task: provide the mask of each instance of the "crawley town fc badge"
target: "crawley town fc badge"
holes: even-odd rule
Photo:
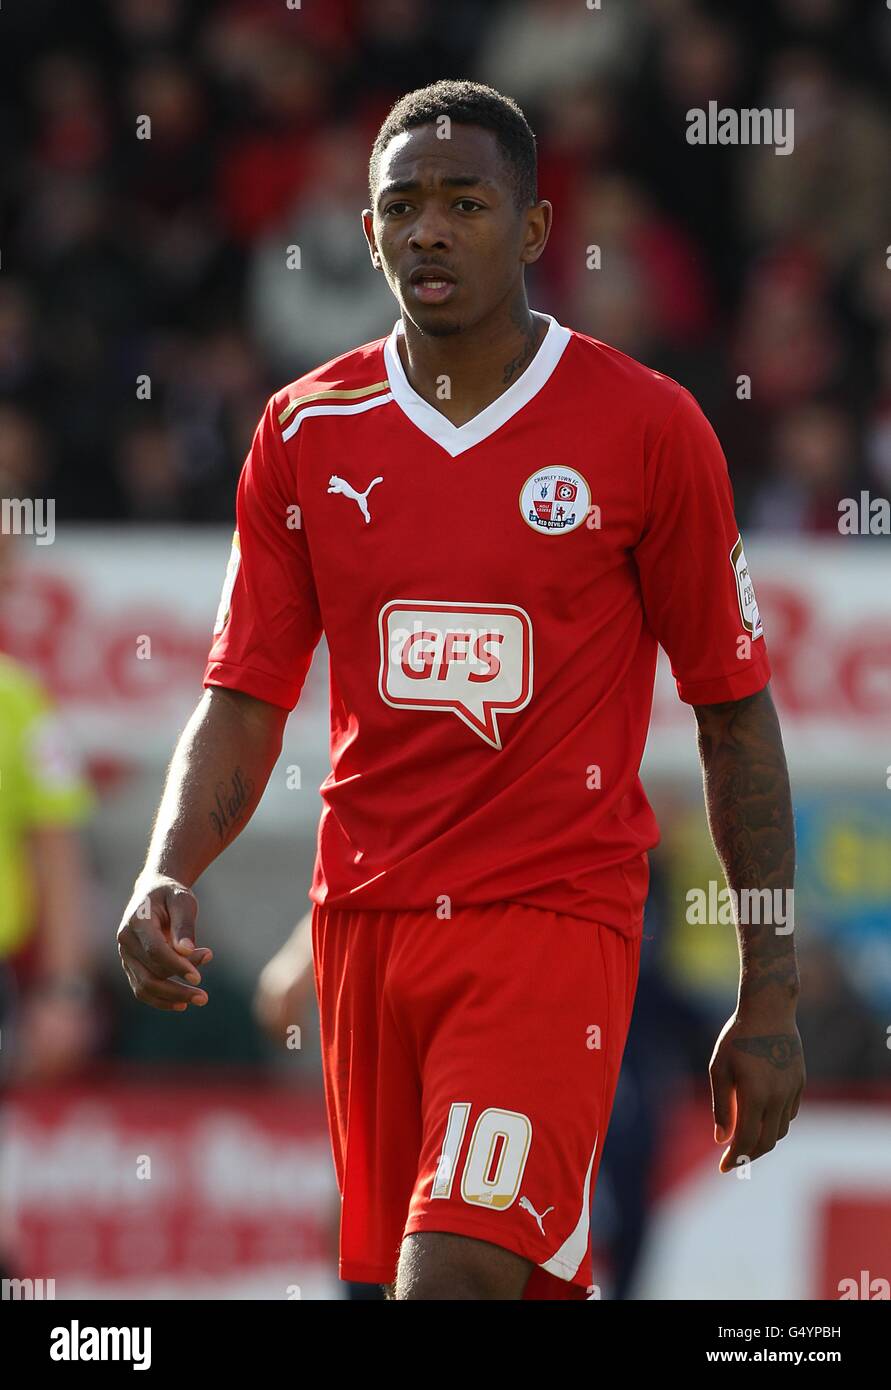
[[[532,529],[547,534],[563,534],[575,529],[585,521],[589,511],[591,496],[587,482],[579,472],[571,468],[555,468],[539,471],[529,477],[521,489],[519,504],[522,517]]]

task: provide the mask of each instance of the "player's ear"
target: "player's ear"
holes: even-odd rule
[[[383,269],[374,234],[373,213],[371,209],[366,209],[361,213],[363,230],[368,246],[373,267],[377,270]]]
[[[553,209],[549,201],[541,200],[526,210],[526,229],[521,258],[523,264],[531,264],[538,260],[546,246],[552,225]]]

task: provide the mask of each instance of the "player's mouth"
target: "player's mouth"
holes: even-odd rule
[[[425,304],[440,304],[450,299],[457,289],[457,284],[452,274],[437,267],[422,267],[415,268],[411,274],[409,282],[416,299]]]

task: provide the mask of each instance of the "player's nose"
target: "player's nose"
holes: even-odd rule
[[[442,213],[434,208],[420,210],[411,228],[409,239],[410,248],[415,251],[425,251],[435,249],[448,249],[451,244],[448,224]]]

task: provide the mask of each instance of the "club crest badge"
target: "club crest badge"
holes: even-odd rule
[[[538,471],[529,477],[520,492],[519,505],[524,520],[531,528],[544,534],[564,534],[575,529],[584,522],[589,512],[591,496],[587,482],[579,472],[571,468],[554,468]]]

